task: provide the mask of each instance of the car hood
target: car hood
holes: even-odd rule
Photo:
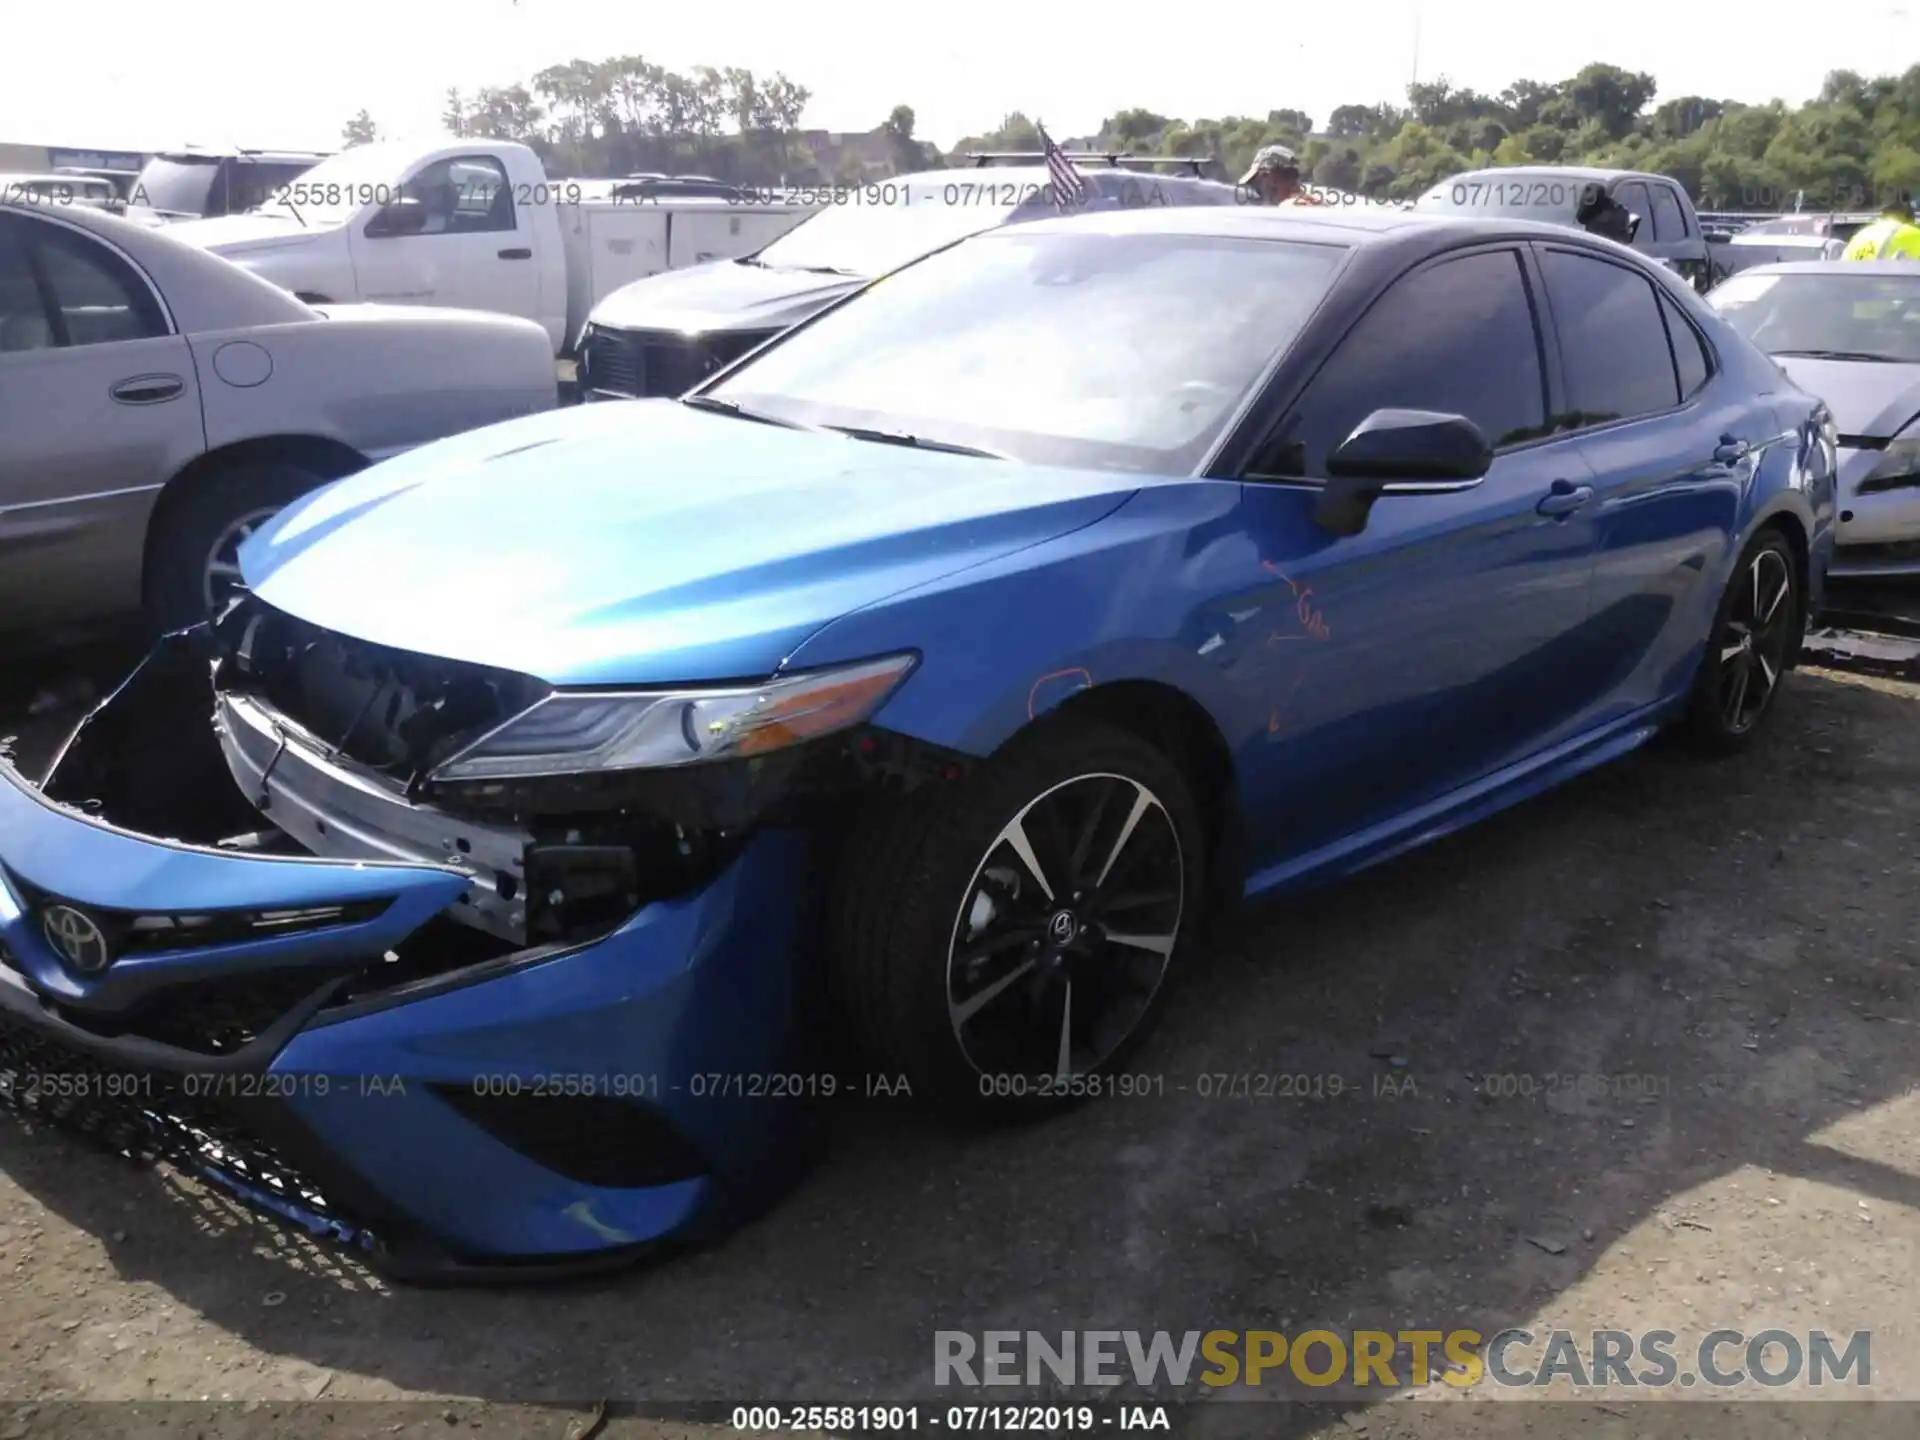
[[[835,300],[867,283],[865,277],[829,276],[802,270],[768,267],[728,260],[670,271],[632,283],[609,294],[592,310],[591,324],[620,329],[662,329],[686,331],[783,329],[811,316]]]
[[[303,242],[318,232],[319,227],[305,228],[293,217],[279,212],[257,211],[234,215],[175,221],[165,225],[169,236],[220,254],[249,253]]]
[[[322,627],[382,645],[528,673],[554,684],[635,684],[766,676],[821,625],[907,589],[1076,530],[1114,511],[1143,483],[1124,476],[927,452],[702,413],[670,400],[580,406],[492,426],[409,452],[297,501],[247,543],[240,560],[247,585],[266,603]]]
[[[1773,358],[1797,385],[1825,401],[1833,413],[1838,433],[1890,439],[1920,412],[1920,364],[1838,361],[1782,355]]]

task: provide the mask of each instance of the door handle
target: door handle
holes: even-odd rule
[[[510,248],[498,251],[498,258],[505,260],[527,260],[532,258],[532,252],[530,248]]]
[[[1750,444],[1731,435],[1722,435],[1720,444],[1713,453],[1714,462],[1725,465],[1733,465],[1746,458],[1750,453],[1752,448]]]
[[[109,392],[112,399],[119,403],[131,405],[141,405],[165,402],[178,397],[185,389],[183,378],[175,375],[154,374],[132,377],[118,382],[111,386]]]
[[[1562,479],[1555,479],[1548,495],[1541,500],[1536,508],[1539,514],[1550,517],[1564,518],[1585,505],[1592,499],[1594,492],[1592,485],[1578,484]]]

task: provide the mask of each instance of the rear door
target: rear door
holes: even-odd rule
[[[1716,381],[1712,349],[1670,296],[1638,267],[1590,252],[1549,245],[1538,247],[1556,343],[1556,425],[1577,436],[1598,486],[1599,549],[1594,574],[1594,651],[1609,718],[1652,703],[1672,690],[1680,666],[1703,633],[1718,597],[1712,578],[1723,571],[1744,485],[1773,429],[1771,414]]]
[[[0,214],[0,629],[29,630],[131,608],[138,600],[146,522],[155,494],[165,480],[206,448],[199,391],[188,342],[174,331],[158,292],[125,256],[84,231],[51,216]]]
[[[1544,351],[1532,294],[1537,284],[1523,247],[1502,246],[1443,257],[1402,276],[1369,308],[1314,377],[1245,474],[1249,528],[1270,560],[1258,618],[1238,630],[1248,653],[1233,660],[1267,710],[1269,745],[1245,761],[1268,853],[1296,855],[1453,792],[1572,733],[1585,702],[1583,640],[1595,544],[1591,478],[1578,441],[1549,434]],[[1331,537],[1307,519],[1329,455],[1368,414],[1387,406],[1464,414],[1497,446],[1493,467],[1481,482],[1453,493],[1384,497],[1357,536]]]
[[[1693,221],[1691,209],[1674,185],[1656,180],[1648,185],[1651,202],[1650,224],[1653,230],[1654,253],[1696,288],[1704,288],[1707,278],[1707,257],[1706,246]]]

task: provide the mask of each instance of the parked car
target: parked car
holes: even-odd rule
[[[1678,182],[1659,174],[1575,166],[1526,166],[1478,170],[1457,175],[1433,187],[1416,201],[1415,210],[1426,213],[1520,218],[1585,229],[1577,218],[1583,204],[1598,195],[1609,199],[1637,221],[1620,240],[1677,273],[1702,292],[1714,282],[1713,259],[1689,194]]]
[[[1825,261],[1775,264],[1744,270],[1716,287],[1708,299],[1728,324],[1773,358],[1801,387],[1821,397],[1833,411],[1838,432],[1838,518],[1831,574],[1849,576],[1920,576],[1920,263]]]
[[[1044,164],[993,168],[973,167],[922,172],[852,189],[765,247],[737,258],[660,274],[616,289],[594,307],[581,340],[580,390],[585,399],[675,397],[773,336],[822,310],[876,277],[970,233],[1059,214]],[[1151,205],[1234,204],[1235,187],[1196,177],[1144,175],[1135,170],[1095,166],[1083,171],[1090,209],[1103,210]]]
[[[625,194],[617,182],[549,180],[538,156],[528,146],[500,140],[451,140],[430,147],[386,142],[354,147],[318,166],[245,215],[179,225],[176,233],[315,303],[364,301],[457,306],[523,316],[544,325],[555,354],[569,354],[594,303],[613,290],[638,278],[758,249],[804,218],[809,207],[783,200],[679,193],[637,180]]]
[[[28,174],[0,172],[0,203],[11,202],[43,208],[80,206],[111,211],[123,210],[124,206],[111,182],[103,178],[69,173]]]
[[[202,618],[238,578],[234,547],[273,510],[316,486],[427,441],[557,404],[556,378],[538,326],[506,317],[371,306],[329,311],[308,306],[240,269],[170,237],[93,209],[0,204],[0,632],[10,647],[55,643],[69,631],[141,610],[162,629]]]
[[[822,992],[886,1091],[968,1114],[1057,1107],[1126,1072],[1217,906],[1372,865],[1618,756],[1670,725],[1714,753],[1744,747],[1772,714],[1822,585],[1832,538],[1834,437],[1829,415],[1668,272],[1613,245],[1545,225],[1412,214],[1192,206],[1083,215],[994,228],[904,266],[680,399],[578,407],[461,436],[338,482],[267,523],[240,552],[248,593],[213,627],[174,635],[78,730],[42,787],[0,768],[0,1041],[44,1072],[138,1071],[143,1089],[90,1089],[75,1118],[125,1148],[161,1149],[405,1273],[602,1262],[735,1220],[791,1174],[807,1098],[836,1088]],[[201,1073],[267,1078],[236,1108]]]
[[[1840,259],[1847,243],[1857,232],[1878,217],[1871,214],[1794,214],[1756,223],[1732,234],[1718,250],[1719,278],[1756,266],[1782,262]]]
[[[141,169],[128,191],[129,217],[149,225],[237,214],[268,203],[284,188],[327,158],[327,152],[258,150],[214,150],[189,148],[155,154]]]

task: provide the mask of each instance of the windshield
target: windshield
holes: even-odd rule
[[[907,187],[884,181],[850,194],[864,203],[871,194],[876,203],[832,204],[820,210],[753,257],[758,262],[771,267],[844,271],[862,277],[880,276],[964,236],[1004,223],[1018,203],[981,203],[987,187],[976,183]]]
[[[1760,348],[1772,354],[1830,353],[1840,358],[1876,359],[1920,363],[1920,266],[1909,276],[1862,267],[1847,274],[1749,274],[1732,276],[1708,293],[1707,299],[1732,326]]]
[[[221,174],[220,157],[177,157],[155,156],[140,172],[129,194],[129,206],[182,216],[197,217],[208,213],[212,187]]]
[[[854,299],[774,345],[706,393],[764,414],[812,425],[846,425],[912,435],[935,443],[978,447],[1030,462],[1167,474],[1192,473],[1274,357],[1291,344],[1325,293],[1347,250],[1337,245],[1159,234],[1035,233],[1016,225],[976,238],[881,280]]]
[[[1575,224],[1581,205],[1600,188],[1593,182],[1566,178],[1522,177],[1488,178],[1465,176],[1438,184],[1420,197],[1415,206],[1417,211],[1458,213],[1500,218],[1537,220],[1548,223]]]

